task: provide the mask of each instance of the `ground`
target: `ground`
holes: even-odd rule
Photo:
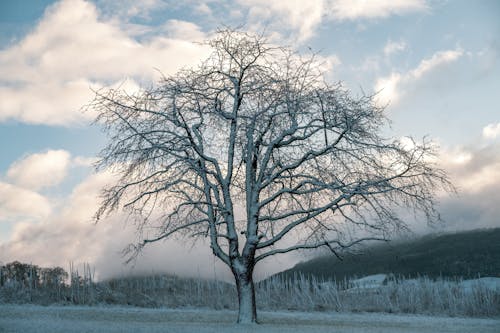
[[[338,313],[271,312],[259,312],[260,325],[240,326],[234,323],[236,316],[235,311],[220,311],[193,309],[174,310],[170,309],[152,309],[125,307],[42,306],[0,305],[0,332],[38,332],[42,333],[75,332],[181,332],[219,333],[230,332],[262,332],[277,333],[312,332],[365,333],[369,332],[392,333],[410,333],[463,332],[500,333],[500,319],[450,318],[410,315],[398,315],[374,313],[362,313],[358,314]]]

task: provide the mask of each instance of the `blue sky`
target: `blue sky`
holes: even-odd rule
[[[91,166],[95,156],[105,143],[105,138],[98,128],[90,125],[93,115],[80,109],[93,98],[91,88],[120,85],[133,91],[158,79],[158,69],[168,76],[184,66],[192,66],[206,56],[206,50],[196,42],[207,39],[218,26],[241,26],[247,30],[267,33],[272,42],[292,46],[300,52],[319,51],[324,61],[327,80],[341,81],[355,94],[379,92],[378,101],[388,105],[386,111],[393,124],[387,135],[398,137],[409,135],[420,138],[426,135],[441,146],[440,165],[447,170],[460,191],[457,197],[442,196],[442,213],[447,222],[441,229],[450,230],[500,226],[498,203],[500,199],[500,108],[498,100],[500,87],[500,1],[392,0],[369,1],[323,0],[310,1],[218,0],[171,1],[167,0],[123,1],[99,0],[25,1],[3,0],[0,6],[0,261],[23,260],[50,265],[86,261],[94,264],[103,276],[123,269],[118,252],[132,237],[133,230],[124,226],[119,216],[95,226],[90,222],[99,189],[112,179],[112,175],[94,172]],[[164,258],[162,250],[181,251],[180,243],[172,242],[149,250],[139,266],[146,269],[160,265],[174,267],[177,272],[192,274],[193,268],[171,258]],[[203,256],[194,272],[209,270],[211,259],[195,246],[187,256],[191,258]],[[288,266],[297,258],[293,257],[269,264],[262,269],[275,270]],[[427,227],[415,225],[416,230],[425,231]]]

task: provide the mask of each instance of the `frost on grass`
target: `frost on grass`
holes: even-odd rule
[[[449,318],[406,315],[376,314],[372,313],[354,314],[287,312],[261,312],[261,325],[249,327],[234,324],[235,311],[222,311],[186,309],[182,310],[150,309],[126,307],[91,307],[75,306],[71,307],[51,306],[45,307],[29,305],[0,305],[0,332],[37,332],[41,333],[76,332],[101,332],[105,333],[112,332],[181,332],[221,333],[230,332],[267,332],[271,333],[284,332],[319,332],[362,333],[366,332],[395,333],[432,333],[436,332],[467,333],[472,332],[497,333],[500,326],[500,320],[494,319]]]
[[[372,312],[423,314],[438,316],[500,317],[500,297],[499,278],[488,277],[472,280],[432,280],[428,278],[410,279],[402,279],[389,275],[377,275],[351,281],[340,281],[324,280],[297,274],[293,279],[278,276],[256,283],[256,300],[260,309],[270,311],[290,310],[294,311]],[[0,287],[0,303],[96,305],[129,305],[143,307],[184,308],[206,308],[218,310],[233,310],[237,308],[236,291],[233,285],[226,282],[196,279],[190,279],[161,275],[120,278],[96,283],[74,277],[69,285],[26,284],[15,281],[9,281]]]

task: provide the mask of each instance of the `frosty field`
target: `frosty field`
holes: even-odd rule
[[[288,332],[317,332],[362,333],[366,332],[395,333],[467,332],[500,333],[500,319],[490,319],[435,317],[411,315],[400,315],[373,313],[348,314],[344,313],[268,312],[259,312],[261,326],[239,326],[234,323],[236,316],[234,311],[217,311],[202,309],[151,309],[128,307],[42,306],[24,305],[0,305],[0,332],[39,332],[43,333],[74,332],[220,332]]]

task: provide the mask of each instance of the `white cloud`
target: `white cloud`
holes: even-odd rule
[[[470,162],[471,162],[474,156],[472,152],[462,147],[456,147],[451,151],[444,155],[447,157],[443,160],[450,165],[454,165],[455,168],[459,168],[464,165],[465,165]]]
[[[500,136],[500,122],[495,124],[493,123],[488,125],[483,128],[482,133],[483,138],[488,139],[494,139],[499,136]]]
[[[70,163],[70,154],[64,150],[50,150],[43,153],[38,153],[27,156],[22,159],[15,162],[11,165],[7,172],[7,178],[12,182],[21,187],[36,191],[42,188],[58,185],[66,176]]]
[[[79,167],[91,167],[97,162],[97,158],[93,157],[89,157],[77,156],[72,160],[72,166]]]
[[[12,119],[28,123],[56,125],[69,125],[92,119],[92,113],[83,113],[79,110],[94,97],[91,89],[114,84],[128,78],[137,84],[147,83],[160,77],[155,67],[168,76],[182,67],[196,64],[207,55],[208,50],[202,46],[189,41],[203,39],[206,35],[196,23],[177,20],[168,21],[164,27],[169,37],[154,34],[140,40],[134,37],[148,27],[131,24],[127,19],[133,16],[147,17],[153,10],[164,8],[166,2],[158,0],[149,0],[140,4],[128,2],[120,5],[124,15],[107,15],[116,7],[113,2],[105,1],[97,2],[104,8],[102,13],[90,2],[79,0],[62,0],[49,7],[35,28],[19,42],[0,51],[0,122]],[[367,7],[370,14],[363,14],[365,9],[357,9],[357,14],[345,14],[345,5],[340,1],[290,1],[240,0],[240,6],[233,6],[232,11],[248,10],[249,24],[264,28],[266,23],[276,31],[291,29],[300,42],[311,38],[324,19],[335,19],[336,15],[344,17],[370,17],[378,13],[403,13],[412,8],[416,10],[419,2],[397,3],[393,6],[383,3]],[[211,9],[202,2],[193,2],[198,8]]]
[[[449,172],[453,181],[461,191],[469,193],[480,193],[487,188],[500,188],[500,146],[494,143],[483,145],[446,147],[441,149],[439,162],[443,168]]]
[[[39,219],[38,223],[17,223],[7,242],[0,246],[2,255],[1,261],[21,260],[38,262],[42,265],[66,265],[68,261],[83,262],[93,262],[106,242],[112,241],[112,237],[109,233],[110,225],[103,224],[100,228],[96,228],[91,220],[97,206],[99,189],[110,180],[109,174],[102,173],[89,177],[75,188],[60,210],[43,218]],[[112,232],[119,238],[120,232],[116,229]]]
[[[249,16],[250,20],[253,24],[267,22],[274,28],[289,27],[297,31],[297,37],[299,41],[303,41],[311,37],[321,20],[324,13],[324,9],[325,1],[299,1],[277,0],[273,1],[261,0],[241,0],[238,2],[249,9]]]
[[[357,0],[333,0],[328,2],[331,13],[335,18],[343,20],[353,20],[363,18],[384,18],[393,15],[401,15],[413,12],[419,12],[428,10],[428,6],[424,0],[379,0],[375,1]]]
[[[405,50],[407,46],[405,42],[403,41],[396,42],[391,40],[389,40],[384,47],[383,51],[385,55],[385,56],[389,56],[395,53]]]
[[[47,217],[51,212],[51,205],[48,199],[41,195],[33,191],[16,186],[8,183],[0,182],[0,221],[9,221],[22,219],[23,220],[39,220]]]
[[[468,192],[481,193],[485,188],[490,186],[495,185],[495,187],[500,188],[500,160],[496,161],[480,168],[469,174],[468,174],[466,178],[460,178],[457,182],[463,189],[467,189]]]
[[[80,112],[80,108],[87,103],[94,97],[90,87],[98,88],[97,85],[83,79],[69,80],[51,80],[50,78],[44,82],[40,79],[33,78],[33,82],[27,82],[21,85],[8,85],[0,86],[0,122],[10,119],[15,119],[27,123],[57,125],[63,125],[76,123],[85,119],[91,119],[91,113],[84,114]]]
[[[378,79],[375,85],[374,89],[377,94],[377,100],[380,104],[385,105],[391,104],[393,105],[397,103],[399,99],[399,95],[398,86],[401,80],[401,74],[397,73],[393,73],[388,77]]]
[[[434,54],[431,58],[422,60],[418,66],[418,67],[408,73],[407,75],[409,79],[418,79],[427,73],[438,67],[457,60],[459,58],[464,54],[463,50],[458,49],[456,50],[440,51]]]
[[[392,72],[389,76],[380,78],[376,81],[374,90],[379,93],[377,97],[378,102],[383,105],[394,105],[398,103],[403,95],[412,90],[415,84],[425,78],[428,74],[453,62],[460,58],[465,53],[460,49],[437,52],[429,58],[421,61],[417,67],[405,73]]]
[[[173,19],[167,22],[164,27],[166,31],[171,38],[182,40],[193,41],[201,41],[206,38],[206,34],[200,30],[200,27],[193,23],[185,21]]]
[[[154,68],[158,68],[165,74],[172,74],[183,66],[197,63],[207,52],[202,46],[176,38],[154,37],[144,41],[138,41],[120,26],[120,22],[113,18],[105,21],[92,3],[81,0],[64,0],[49,7],[36,28],[18,43],[0,52],[0,117],[0,121],[14,119],[30,123],[65,125],[92,118],[92,114],[82,114],[79,109],[93,97],[90,87],[96,88],[118,82],[128,77],[137,82],[152,81],[160,76]],[[183,23],[184,32],[188,27],[191,34],[197,31],[194,24],[189,25]]]
[[[354,0],[326,0],[306,1],[274,0],[276,1],[258,0],[238,0],[239,4],[249,9],[249,15],[250,23],[260,29],[267,27],[277,30],[285,30],[290,29],[294,32],[294,36],[300,43],[314,36],[316,30],[324,20],[331,20],[335,21],[380,18],[384,18],[393,15],[401,15],[413,12],[425,11],[429,8],[424,0],[383,0],[376,1]]]
[[[64,150],[47,150],[49,151],[28,155],[12,163],[8,169],[5,176],[5,181],[0,181],[0,221],[4,220],[23,224],[24,225],[42,221],[50,216],[54,207],[58,206],[58,199],[52,199],[37,192],[44,188],[59,185],[66,177],[70,169],[77,167],[89,167],[96,158],[91,158],[79,156],[72,159],[70,153]]]
[[[438,164],[447,171],[451,180],[458,189],[458,196],[442,197],[440,210],[448,228],[458,230],[491,227],[500,227],[500,208],[498,204],[500,200],[500,147],[497,142],[484,145],[459,146],[442,148]]]

